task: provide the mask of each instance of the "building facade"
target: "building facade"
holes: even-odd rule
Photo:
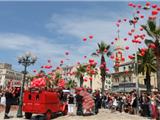
[[[124,55],[124,48],[122,44],[121,46],[122,41],[119,39],[117,43],[115,44],[114,55],[115,56],[114,61],[114,73],[111,74],[112,84],[112,91],[119,92],[129,92],[133,90],[145,91],[146,89],[145,80],[145,76],[141,74],[138,73],[138,70],[136,66],[135,68],[135,60],[125,60]],[[157,81],[156,83],[157,78],[156,73],[152,73],[151,76],[151,82],[152,90],[155,90],[157,85]]]
[[[0,87],[12,86],[15,87],[20,87],[21,83],[21,81],[23,78],[23,74],[12,69],[12,65],[10,64],[4,63],[0,63]]]

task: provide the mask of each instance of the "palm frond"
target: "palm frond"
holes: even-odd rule
[[[148,47],[152,42],[154,45],[154,42],[150,39],[145,39],[145,43]]]
[[[156,30],[156,21],[154,20],[148,20],[147,24],[151,32],[154,33]]]
[[[94,53],[91,54],[91,56],[94,56],[99,57],[99,54],[98,54],[94,52]]]

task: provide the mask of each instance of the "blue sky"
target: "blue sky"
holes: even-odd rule
[[[85,55],[91,58],[90,54],[95,50],[97,46],[97,42],[104,41],[110,44],[114,39],[116,35],[116,28],[115,24],[117,19],[130,18],[132,11],[128,6],[128,2],[0,2],[0,58],[0,62],[4,62],[11,63],[14,69],[19,70],[23,70],[22,66],[18,65],[17,60],[17,56],[22,55],[26,51],[30,51],[37,55],[38,59],[35,65],[30,67],[30,71],[44,64],[46,64],[48,59],[51,59],[53,64],[54,68],[59,65],[59,60],[66,60],[65,51],[69,51],[70,55],[67,57],[71,60],[65,61],[65,64],[71,65],[77,63],[77,61],[84,62],[83,56]],[[88,35],[93,35],[94,39],[91,41],[83,42],[82,38],[90,36]],[[121,36],[125,36],[127,32],[124,28],[121,32]],[[107,63],[111,67],[113,63],[108,60]]]

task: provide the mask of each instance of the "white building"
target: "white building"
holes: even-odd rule
[[[5,87],[11,85],[14,87],[19,87],[21,85],[21,81],[23,78],[23,74],[12,69],[12,65],[10,64],[4,63],[0,63],[0,87]]]

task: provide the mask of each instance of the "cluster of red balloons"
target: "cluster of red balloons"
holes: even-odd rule
[[[46,83],[45,78],[34,78],[31,83],[31,88],[34,87],[45,87]]]
[[[93,39],[93,35],[91,35],[88,37],[91,41]],[[87,39],[86,37],[84,38],[83,39],[84,42],[88,40]]]
[[[59,80],[57,85],[59,86],[57,87],[63,87],[64,89],[66,82],[65,84],[65,80],[63,79],[61,79]]]

